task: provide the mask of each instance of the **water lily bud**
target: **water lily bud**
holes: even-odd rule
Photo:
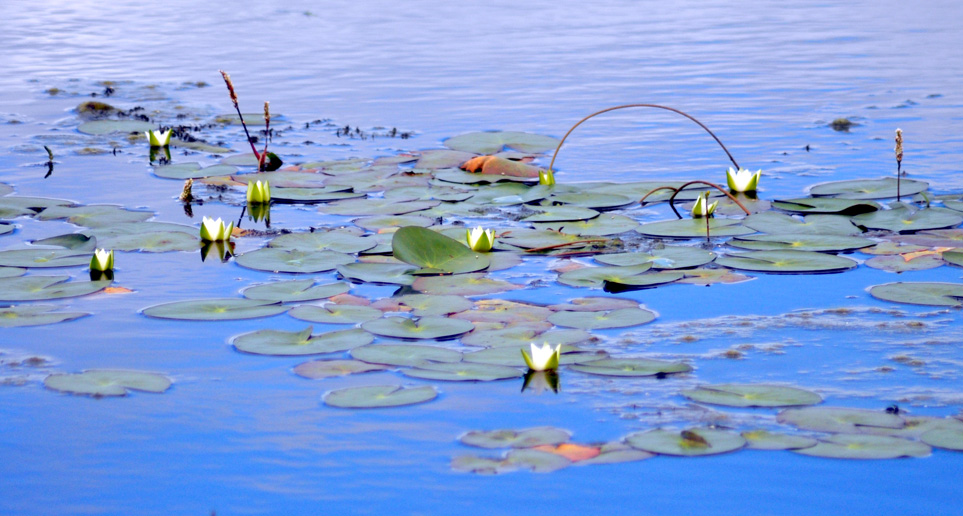
[[[727,171],[727,182],[731,191],[738,192],[754,192],[757,188],[761,173],[761,169],[754,173],[746,169],[741,168],[737,171],[730,167]]]
[[[233,222],[226,226],[221,218],[213,219],[205,216],[202,220],[202,225],[200,231],[200,236],[203,241],[229,241],[233,228]]]
[[[150,147],[165,147],[169,146],[172,132],[170,128],[165,131],[154,130],[146,131],[145,133],[149,141]]]
[[[270,203],[270,188],[267,181],[262,182],[261,180],[255,182],[251,181],[248,182],[247,193],[247,202],[252,204],[263,203]]]
[[[691,214],[694,218],[707,217],[711,216],[719,202],[715,200],[712,204],[708,204],[709,192],[705,192],[704,194],[700,195],[698,199],[692,207]]]
[[[556,184],[555,179],[551,168],[543,171],[541,169],[539,172],[539,184],[542,185],[551,186]]]
[[[526,363],[529,368],[534,371],[540,371],[553,370],[558,368],[560,359],[560,351],[561,345],[557,345],[554,349],[547,343],[545,343],[540,347],[536,347],[535,343],[530,343],[531,356],[523,349],[521,352]]]
[[[113,250],[109,251],[102,249],[96,249],[90,263],[90,271],[105,272],[113,270],[114,258],[114,254]]]
[[[495,238],[495,234],[494,230],[488,229],[489,230],[483,229],[480,225],[474,229],[466,231],[468,244],[473,251],[480,252],[487,252],[491,250],[493,246]]]

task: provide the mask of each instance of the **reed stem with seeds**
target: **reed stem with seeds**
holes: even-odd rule
[[[668,200],[670,207],[680,220],[683,218],[674,205],[674,201],[677,195],[686,187],[695,184],[703,184],[715,188],[721,192],[740,207],[745,212],[747,216],[751,214],[749,210],[737,199],[726,190],[717,184],[701,180],[694,180],[685,183],[678,188],[670,186],[660,186],[650,191],[640,200],[640,204],[644,203],[645,199],[657,191],[664,190],[673,190],[673,193]]]
[[[234,86],[229,74],[222,70],[219,70],[227,86],[231,100],[239,117],[242,126],[253,153],[258,160],[259,166],[259,172],[262,161],[261,155],[257,150],[252,140],[242,114],[239,108],[238,98],[236,94]]]
[[[903,158],[903,145],[902,130],[898,128],[896,129],[895,146],[895,152],[897,163],[897,201],[899,202],[901,197],[900,193],[901,173],[901,162]]]

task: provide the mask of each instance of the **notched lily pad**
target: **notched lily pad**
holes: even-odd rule
[[[802,429],[825,432],[856,433],[860,431],[861,427],[872,427],[898,429],[904,427],[904,420],[898,416],[881,411],[876,411],[838,407],[806,407],[786,409],[779,413],[777,420],[782,423],[789,424]]]
[[[346,283],[338,283],[315,285],[312,279],[301,280],[281,281],[248,287],[241,291],[242,295],[249,299],[286,303],[287,302],[297,302],[323,299],[348,292],[351,287]]]
[[[470,431],[460,436],[459,441],[463,444],[470,446],[488,449],[511,448],[530,448],[541,445],[557,445],[568,441],[572,434],[566,430],[552,427],[537,427],[520,430],[513,430],[507,429],[487,431]]]
[[[931,448],[924,443],[888,436],[857,434],[838,434],[823,438],[814,446],[802,449],[792,450],[796,453],[810,456],[832,458],[855,459],[890,459],[904,457],[925,457],[931,455]]]
[[[383,284],[411,285],[415,281],[415,277],[410,274],[411,271],[417,270],[417,268],[406,264],[374,263],[349,263],[351,264],[339,265],[337,268],[338,273],[347,280],[370,283]]]
[[[796,213],[813,214],[837,214],[850,216],[873,212],[882,208],[878,203],[871,201],[844,199],[823,197],[821,198],[803,198],[772,201],[772,208]]]
[[[323,398],[324,403],[332,407],[345,408],[381,408],[403,406],[428,402],[437,397],[438,393],[435,388],[430,386],[408,387],[393,385],[376,385],[372,386],[351,387],[332,391],[325,394]]]
[[[679,431],[656,429],[644,432],[631,434],[625,438],[626,443],[637,449],[665,455],[690,456],[699,456],[712,455],[730,452],[743,448],[746,444],[746,440],[740,435],[720,430],[704,428]]]
[[[634,231],[646,236],[672,238],[694,238],[698,237],[705,238],[707,233],[706,221],[702,218],[689,218],[685,219],[663,221],[644,224]],[[715,237],[722,237],[744,235],[753,233],[756,231],[742,225],[739,220],[709,218],[709,235]]]
[[[813,438],[805,436],[775,433],[764,430],[754,430],[740,433],[747,442],[747,448],[762,450],[791,450],[807,448],[817,445],[817,440]]]
[[[166,391],[171,385],[171,380],[161,374],[139,371],[111,370],[89,370],[78,374],[52,374],[45,378],[44,385],[50,389],[73,394],[88,395],[97,397],[106,396],[124,396],[131,390],[159,393]]]
[[[774,250],[786,250],[831,252],[850,251],[872,246],[877,243],[872,240],[855,236],[835,235],[815,235],[799,234],[795,235],[781,234],[768,234],[766,235],[751,235],[730,239],[728,245],[744,249],[765,251]]]
[[[354,329],[330,332],[312,336],[313,327],[310,326],[304,330],[296,332],[266,329],[241,335],[232,340],[234,347],[239,351],[252,354],[282,356],[292,356],[318,354],[346,351],[370,343],[374,340],[371,335],[359,329]]]
[[[463,134],[446,139],[443,143],[448,148],[459,151],[480,154],[491,154],[499,152],[505,148],[511,149],[526,153],[540,154],[556,148],[560,142],[557,138],[529,133],[510,131],[494,131],[492,132],[475,132]]]
[[[592,312],[586,311],[562,311],[554,313],[548,318],[549,322],[559,326],[589,330],[611,328],[618,328],[636,326],[648,323],[655,319],[655,312],[639,308],[622,308],[617,310]]]
[[[110,285],[111,281],[106,280],[100,281],[82,281],[68,282],[70,276],[22,276],[16,277],[0,278],[0,301],[30,301],[56,299],[81,296],[100,291]]]
[[[385,311],[403,311],[410,310],[412,315],[420,317],[425,316],[442,316],[461,312],[473,308],[473,302],[461,296],[440,295],[408,294],[395,297],[382,299],[376,302],[372,306]]]
[[[856,225],[870,229],[885,230],[901,233],[909,233],[924,230],[929,230],[954,227],[963,223],[963,217],[957,212],[941,208],[931,208],[916,210],[901,205],[889,210],[882,210],[856,216],[852,218],[852,222]]]
[[[666,246],[661,249],[656,249],[646,252],[631,252],[611,254],[603,254],[595,256],[596,261],[605,265],[620,266],[630,266],[648,263],[655,269],[671,270],[697,267],[712,262],[715,258],[715,253],[697,247],[677,246]]]
[[[786,407],[791,406],[814,405],[822,401],[822,397],[813,392],[793,387],[775,385],[755,384],[730,384],[702,385],[695,389],[688,389],[680,391],[682,395],[697,402],[736,407]]]
[[[692,371],[692,367],[682,362],[670,362],[658,360],[638,358],[619,358],[615,359],[604,359],[583,364],[570,366],[569,369],[593,375],[635,377],[644,376],[660,376],[677,373],[682,373]]]
[[[0,252],[0,266],[11,267],[38,268],[46,268],[67,267],[85,265],[89,264],[92,253],[88,251],[67,249],[19,249]]]
[[[896,282],[873,286],[869,289],[869,293],[875,298],[892,302],[919,305],[963,307],[963,284],[930,282]]]
[[[143,309],[142,313],[149,317],[165,319],[203,321],[230,320],[238,320],[273,316],[287,311],[288,307],[275,302],[235,298],[216,298],[173,302],[156,305]]]
[[[358,360],[314,360],[300,364],[294,368],[294,373],[302,377],[310,379],[320,379],[368,372],[383,371],[389,369],[384,366],[366,363]]]
[[[17,305],[19,306],[0,307],[0,327],[14,327],[35,326],[58,323],[72,320],[89,315],[91,313],[83,312],[57,312],[58,306],[54,305]]]
[[[786,214],[771,211],[750,215],[743,220],[743,225],[763,233],[772,234],[817,235],[846,235],[851,236],[860,234],[862,231],[853,224],[849,217],[838,215],[816,214],[806,216],[801,220]]]
[[[333,324],[354,324],[377,319],[382,316],[382,311],[368,306],[347,305],[328,303],[322,306],[310,305],[299,305],[290,310],[289,315],[297,319],[318,323]]]
[[[419,278],[412,284],[412,288],[426,294],[445,294],[467,296],[474,296],[499,293],[519,289],[524,287],[506,281],[490,279],[484,273],[470,273],[457,275],[424,277]]]
[[[955,428],[941,428],[927,431],[920,436],[921,441],[931,446],[944,449],[958,451],[963,451],[963,429]]]
[[[443,347],[408,344],[372,344],[351,349],[351,356],[356,359],[371,363],[387,365],[412,367],[421,365],[428,362],[443,363],[454,363],[462,361],[462,353]]]
[[[771,273],[821,273],[838,272],[857,267],[857,262],[847,258],[817,252],[803,251],[787,251],[754,251],[718,257],[715,263],[728,268]]]
[[[447,381],[493,381],[518,378],[524,375],[517,368],[497,365],[462,362],[458,363],[429,363],[425,362],[412,369],[402,370],[402,374],[414,378]]]
[[[313,273],[333,270],[340,265],[348,264],[355,261],[354,256],[334,251],[302,251],[294,249],[272,248],[268,247],[259,249],[239,255],[235,259],[238,265],[251,269],[274,272],[301,273]]]
[[[386,317],[362,323],[362,328],[367,331],[380,336],[407,339],[441,339],[454,337],[471,331],[475,327],[471,322],[463,320],[437,316],[426,316],[416,320],[403,317]]]
[[[813,186],[810,190],[810,194],[815,197],[830,196],[847,199],[855,199],[860,200],[893,198],[897,197],[897,179],[890,177],[873,180],[849,180],[824,183]],[[899,184],[899,192],[901,196],[911,196],[924,191],[928,188],[928,183],[910,179],[900,179]]]

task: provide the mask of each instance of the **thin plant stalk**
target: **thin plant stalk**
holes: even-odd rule
[[[655,188],[646,194],[639,202],[643,203],[647,197],[657,191],[666,189],[674,191],[668,200],[670,207],[680,220],[683,218],[674,205],[674,201],[677,195],[686,187],[695,184],[703,184],[717,189],[725,195],[742,209],[747,215],[751,215],[750,211],[737,199],[727,191],[717,184],[701,180],[694,180],[685,183],[677,188],[670,186],[663,186]]]
[[[264,149],[258,157],[258,171],[262,171],[265,170],[264,164],[268,154],[268,147],[270,136],[270,120],[271,120],[269,108],[269,102],[265,100],[264,105],[265,131],[264,144]]]
[[[258,160],[260,171],[260,165],[262,162],[261,154],[257,150],[252,140],[242,114],[239,108],[238,98],[235,91],[234,86],[229,74],[222,70],[219,70],[227,86],[231,100],[239,117],[242,126],[253,153]]]
[[[897,163],[897,201],[900,201],[901,164],[903,156],[903,143],[902,130],[898,128],[896,130],[896,134],[895,143],[896,141],[895,151]]]
[[[707,132],[719,145],[724,151],[737,170],[740,168],[738,164],[721,140],[704,124],[692,116],[680,110],[671,107],[655,104],[639,103],[616,106],[597,111],[583,118],[573,125],[563,137],[556,149],[549,166],[549,170],[553,170],[554,162],[562,146],[570,134],[580,125],[586,121],[598,115],[612,111],[628,108],[639,107],[653,108],[665,110],[673,112],[683,116],[694,122]]]

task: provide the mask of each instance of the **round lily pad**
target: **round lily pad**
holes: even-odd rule
[[[277,187],[271,189],[271,197],[272,201],[282,203],[314,203],[334,201],[346,199],[353,199],[366,197],[366,193],[353,191],[350,186],[342,185],[318,187]]]
[[[509,429],[486,431],[470,431],[460,436],[459,441],[463,444],[470,446],[488,449],[513,448],[530,448],[541,445],[556,445],[569,441],[571,433],[562,429],[551,427],[537,427],[515,431]]]
[[[524,373],[513,367],[495,365],[460,362],[461,363],[422,363],[417,368],[401,370],[403,374],[410,377],[430,380],[453,381],[494,381],[522,377]]]
[[[941,428],[927,431],[920,436],[921,441],[931,446],[948,450],[963,451],[963,429],[955,428]]]
[[[0,307],[0,327],[13,327],[34,326],[50,324],[73,320],[91,314],[84,312],[57,312],[58,307],[54,305],[21,305],[17,306]]]
[[[380,310],[368,306],[346,305],[329,303],[322,306],[310,305],[299,305],[290,310],[289,315],[297,319],[318,323],[333,324],[354,324],[377,319],[383,315]]]
[[[440,339],[449,338],[466,333],[474,329],[474,325],[469,321],[437,316],[426,316],[416,320],[403,317],[387,317],[369,321],[362,324],[363,329],[376,335],[387,337],[410,339]]]
[[[324,333],[316,336],[311,335],[313,328],[309,327],[299,332],[293,332],[267,329],[241,335],[232,340],[234,347],[239,351],[252,354],[282,356],[288,356],[330,353],[349,350],[353,348],[371,343],[374,339],[371,335],[359,329],[344,330]]]
[[[353,256],[335,251],[302,251],[293,249],[273,248],[262,248],[237,256],[235,259],[239,266],[257,270],[276,272],[301,273],[313,273],[333,270],[338,266],[356,261]]]
[[[344,376],[352,374],[386,370],[388,368],[384,366],[374,364],[370,364],[357,360],[313,360],[298,365],[294,369],[294,373],[302,377],[310,379],[321,379],[331,377]]]
[[[203,321],[228,320],[238,320],[273,316],[287,311],[288,307],[274,302],[235,298],[222,298],[218,299],[206,299],[172,302],[155,305],[142,310],[143,314],[150,317],[166,319]]]
[[[476,330],[460,339],[463,345],[480,346],[496,348],[501,347],[518,347],[526,345],[532,342],[546,343],[553,347],[559,345],[568,346],[591,340],[593,336],[586,331],[570,329],[566,330],[544,331],[545,328],[550,328],[551,324],[546,322],[544,326],[535,328],[527,325],[513,326],[500,329],[480,331]]]
[[[899,416],[881,411],[876,411],[838,407],[805,407],[785,409],[777,417],[779,422],[792,425],[798,428],[815,431],[845,433],[858,433],[862,427],[873,427],[897,429],[904,427],[904,421]]]
[[[839,235],[813,235],[801,234],[795,235],[767,234],[765,235],[751,235],[734,238],[728,241],[728,245],[744,249],[765,251],[774,250],[822,251],[849,251],[876,245],[875,241],[862,237]]]
[[[373,344],[352,349],[351,354],[353,358],[371,363],[399,366],[419,366],[426,362],[432,362],[453,363],[461,361],[462,356],[460,352],[440,347],[409,344]]]
[[[189,234],[181,231],[156,231],[133,234],[119,234],[98,238],[98,246],[119,251],[158,252],[189,251],[197,250],[201,241],[195,228],[190,228],[193,232]],[[151,223],[140,223],[145,225]]]
[[[631,434],[625,438],[626,443],[637,449],[665,455],[688,456],[697,456],[712,455],[730,452],[743,448],[746,444],[745,439],[737,434],[720,430],[705,428],[699,428],[680,432],[664,429],[657,429]]]
[[[494,132],[471,132],[446,139],[443,143],[446,147],[454,150],[477,154],[494,154],[507,147],[511,149],[527,153],[539,154],[555,149],[561,141],[552,137],[529,133],[510,131],[496,131]]]
[[[471,301],[461,296],[441,295],[409,294],[380,300],[373,305],[384,311],[403,311],[408,308],[414,316],[439,316],[452,314],[471,309],[474,305]]]
[[[643,376],[652,376],[687,372],[692,371],[692,367],[684,363],[638,358],[621,358],[619,359],[605,359],[578,365],[574,365],[569,368],[576,371],[594,375],[634,377]]]
[[[70,276],[21,276],[15,277],[0,278],[0,301],[30,301],[56,299],[87,295],[101,290],[112,284],[109,280],[97,281],[84,281],[68,282]]]
[[[903,457],[923,457],[931,455],[931,448],[924,443],[888,436],[857,434],[838,434],[823,438],[814,446],[807,448],[792,450],[796,453],[810,456],[832,458],[857,459],[889,459]]]
[[[621,443],[607,443],[600,448],[600,452],[597,456],[575,462],[576,465],[582,466],[598,464],[616,464],[628,462],[633,462],[648,459],[657,456],[652,453],[636,449]]]
[[[323,299],[348,292],[351,287],[345,283],[338,283],[315,285],[313,280],[307,279],[305,280],[296,280],[275,282],[249,287],[241,291],[242,295],[249,299],[277,302],[286,302],[307,301]]]
[[[864,262],[867,267],[894,272],[900,272],[931,269],[939,267],[945,263],[939,255],[923,255],[909,259],[900,255],[889,255],[887,256],[876,256]]]
[[[847,258],[822,253],[806,251],[787,251],[754,251],[719,257],[715,260],[717,264],[728,268],[760,272],[777,273],[818,273],[837,272],[857,267],[857,262]]]
[[[963,250],[955,250],[953,251],[946,251],[941,254],[941,259],[950,264],[958,266],[963,267]]]
[[[324,403],[332,407],[347,408],[378,408],[393,407],[417,404],[433,400],[438,394],[434,387],[429,386],[409,387],[404,387],[393,385],[377,385],[371,386],[351,387],[328,392],[323,396]]]
[[[818,394],[798,388],[776,385],[754,384],[730,384],[703,385],[695,389],[688,389],[680,391],[682,395],[697,402],[736,407],[781,407],[811,405],[819,404],[823,400]]]
[[[141,133],[157,129],[153,123],[137,120],[108,120],[94,120],[83,123],[78,127],[78,131],[85,134],[92,135],[104,135],[114,133]]]
[[[589,237],[614,235],[635,229],[640,224],[631,218],[623,215],[609,214],[603,214],[589,220],[543,223],[533,224],[537,230],[548,230]]]
[[[426,210],[439,205],[441,201],[394,201],[383,199],[369,199],[350,199],[333,202],[319,207],[320,212],[332,215],[363,216],[388,215],[399,215]]]
[[[655,312],[639,308],[623,308],[609,311],[590,312],[586,311],[561,311],[553,314],[547,319],[552,323],[559,326],[591,330],[597,329],[631,327],[648,323],[655,319]]]
[[[552,222],[557,222],[576,221],[592,219],[599,216],[599,212],[595,210],[573,206],[557,205],[559,206],[550,205],[548,206],[532,206],[531,208],[539,213],[521,219],[526,222],[541,222],[545,223]]]
[[[41,220],[65,219],[76,225],[92,228],[97,228],[122,223],[141,222],[153,217],[153,213],[149,212],[127,210],[121,207],[109,205],[91,205],[87,206],[52,206],[45,209],[36,217]]]
[[[484,254],[475,252],[460,242],[431,230],[419,227],[404,227],[395,232],[392,242],[394,257],[405,262],[422,268],[412,274],[457,274],[477,271],[487,268],[491,262]]]
[[[679,246],[666,246],[661,249],[656,249],[646,252],[631,252],[611,254],[602,254],[594,257],[597,262],[607,265],[616,266],[630,266],[648,263],[655,269],[679,269],[697,267],[712,262],[715,258],[715,253],[697,247]]]
[[[627,308],[639,308],[639,303],[633,300],[613,297],[590,296],[572,299],[569,303],[550,305],[549,308],[556,311],[585,311],[589,312],[606,311]]]
[[[815,197],[826,196],[831,196],[848,199],[881,199],[897,197],[897,179],[889,177],[873,180],[850,180],[825,183],[813,186],[810,190],[810,194]],[[899,195],[904,196],[911,196],[926,190],[929,186],[926,182],[909,179],[900,179],[899,184]]]
[[[639,233],[648,236],[670,238],[706,238],[706,222],[704,218],[686,218],[688,219],[671,220],[644,224],[635,230]],[[740,224],[739,220],[709,218],[709,236],[722,237],[744,235],[756,232]]]
[[[408,273],[418,268],[405,264],[375,263],[349,263],[351,264],[339,265],[337,268],[338,273],[346,279],[360,282],[405,285],[410,285],[415,282],[415,277]]]
[[[598,288],[603,287],[606,281],[610,281],[620,283],[626,283],[631,278],[642,274],[651,268],[651,263],[646,262],[638,265],[620,267],[616,266],[602,267],[586,267],[564,272],[558,276],[558,282],[564,284],[576,287],[583,287]]]
[[[110,370],[88,370],[78,374],[52,374],[45,378],[44,384],[47,388],[67,393],[96,396],[124,396],[131,390],[159,393],[166,391],[171,385],[171,381],[161,374],[138,371]]]
[[[957,212],[940,208],[931,208],[916,210],[901,205],[889,210],[881,210],[852,217],[853,224],[870,229],[887,230],[899,233],[904,233],[944,228],[951,228],[963,223],[963,217]]]
[[[80,251],[69,249],[19,249],[0,252],[0,266],[34,268],[48,268],[78,266],[89,264],[92,253],[88,251]]]
[[[859,235],[862,231],[852,223],[849,216],[816,214],[806,216],[801,220],[786,214],[769,211],[771,212],[755,213],[745,218],[742,223],[745,226],[763,233],[772,234],[814,235]]]
[[[12,224],[2,223],[0,223],[0,235],[4,235],[12,233],[16,228],[16,226]]]
[[[482,273],[470,273],[457,275],[426,277],[419,278],[412,284],[412,288],[426,294],[445,294],[467,296],[472,296],[492,294],[523,288],[523,286],[504,281],[491,279]]]
[[[824,197],[820,198],[803,198],[773,201],[772,208],[796,213],[813,214],[837,214],[851,216],[875,211],[881,209],[881,205],[873,201],[865,200],[857,200]]]
[[[435,224],[435,219],[418,215],[390,215],[386,216],[375,216],[359,218],[354,221],[354,224],[362,228],[372,231],[376,231],[388,228],[397,228],[407,226],[414,226],[426,228]]]
[[[816,439],[805,436],[775,433],[764,430],[755,430],[740,433],[747,442],[747,448],[762,450],[791,450],[811,447],[817,444]]]
[[[897,282],[873,286],[869,290],[870,294],[878,299],[900,303],[919,305],[940,306],[951,306],[956,307],[963,306],[963,284],[930,282]]]
[[[157,167],[153,171],[154,175],[161,178],[181,180],[230,175],[237,172],[237,168],[232,166],[224,165],[216,165],[202,168],[199,163],[193,162],[181,163]]]

